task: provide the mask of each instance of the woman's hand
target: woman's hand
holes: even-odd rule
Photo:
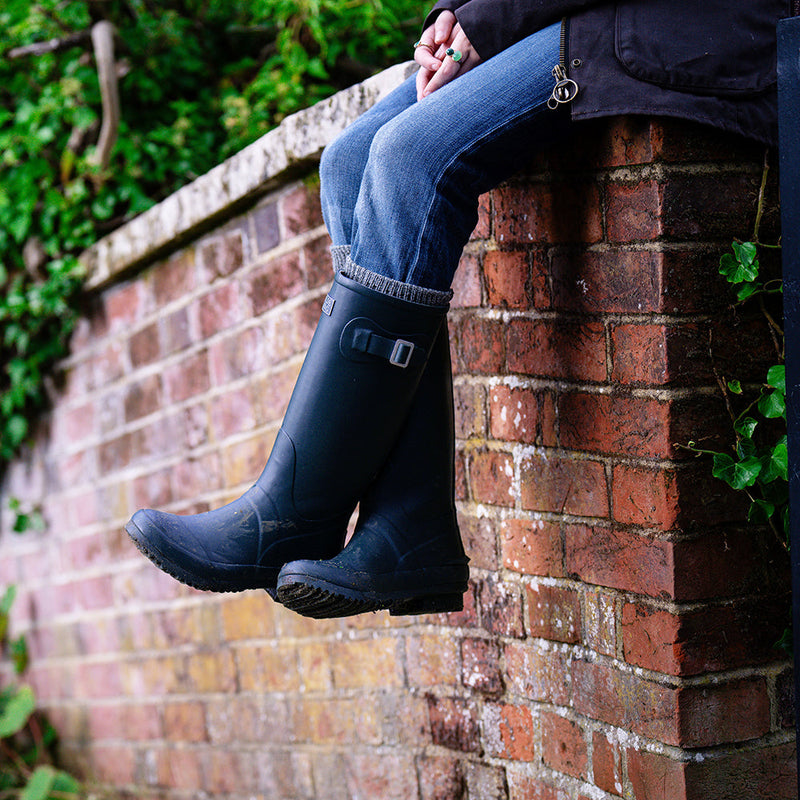
[[[415,60],[421,66],[417,76],[417,95],[419,101],[466,71],[477,65],[481,59],[475,51],[452,11],[442,11],[431,26],[424,31],[415,50]],[[459,60],[453,59],[458,53],[462,54]],[[448,55],[447,50],[453,50],[452,54]]]

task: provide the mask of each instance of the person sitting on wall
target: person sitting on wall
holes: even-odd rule
[[[479,197],[509,177],[539,149],[581,130],[578,120],[614,115],[642,114],[677,117],[709,125],[769,144],[776,143],[776,22],[792,14],[789,0],[690,3],[673,0],[440,0],[429,14],[414,52],[419,72],[362,116],[323,152],[320,168],[323,217],[331,237],[335,277],[267,464],[257,481],[242,497],[219,509],[187,517],[140,509],[125,527],[136,544],[157,566],[190,586],[218,592],[263,588],[287,607],[310,617],[333,617],[380,609],[404,615],[461,610],[469,574],[454,505],[454,441],[452,381],[446,320],[453,278],[462,250],[477,222]],[[346,526],[358,504],[355,533],[345,547]]]

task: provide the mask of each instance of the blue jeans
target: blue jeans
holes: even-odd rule
[[[538,148],[565,134],[569,115],[563,110],[552,111],[546,106],[555,82],[551,72],[559,59],[559,24],[555,24],[530,36],[474,68],[417,103],[413,76],[363,115],[324,150],[320,167],[323,216],[335,247],[350,246],[350,257],[357,266],[404,283],[439,291],[448,291],[464,245],[478,221],[478,197],[526,165]]]

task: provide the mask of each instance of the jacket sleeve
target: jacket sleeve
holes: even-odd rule
[[[483,60],[490,58],[521,39],[565,17],[590,7],[604,3],[609,0],[465,0],[439,0],[425,20],[424,28],[428,27],[442,10],[453,10],[458,20],[473,46]]]

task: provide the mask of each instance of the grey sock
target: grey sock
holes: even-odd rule
[[[351,250],[350,245],[335,245],[330,247],[330,251],[332,259],[334,274],[336,274],[344,268]]]
[[[443,292],[402,282],[397,280],[366,269],[354,263],[348,253],[345,264],[341,270],[344,275],[369,288],[387,295],[401,299],[432,306],[446,306],[452,298],[452,291]]]

